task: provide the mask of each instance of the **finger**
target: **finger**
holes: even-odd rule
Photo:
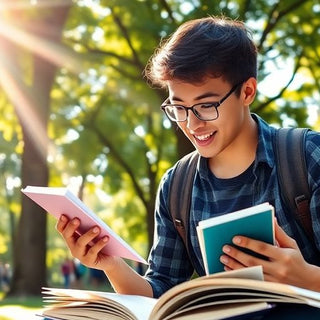
[[[63,214],[61,214],[56,224],[56,228],[58,231],[58,232],[62,233],[69,221],[68,217]]]
[[[220,258],[220,262],[224,265],[224,269],[227,271],[228,270],[233,270],[238,269],[246,267],[245,266],[235,259],[234,260],[231,256],[225,255],[221,255]]]
[[[77,230],[78,229],[80,225],[80,221],[78,218],[74,218],[66,224],[65,228],[63,229],[62,234],[66,241],[67,240],[74,239],[74,235],[76,234]]]
[[[99,236],[100,232],[100,228],[97,226],[95,226],[79,237],[76,243],[76,246],[82,249],[87,247],[88,246],[92,246],[95,244],[94,240]],[[83,251],[84,255],[87,251],[87,248],[84,252]]]
[[[297,247],[296,241],[286,234],[284,230],[280,227],[276,219],[274,224],[275,228],[275,237],[279,246],[283,248],[292,248],[296,249]]]
[[[237,246],[245,248],[262,255],[266,257],[266,260],[255,257],[242,252],[230,246],[231,248],[229,255],[247,267],[251,266],[262,265],[263,269],[265,275],[274,275],[278,273],[281,263],[286,256],[288,257],[287,250],[291,251],[295,249],[289,248],[283,248],[263,242],[245,237],[241,236],[236,236],[233,241],[237,244]]]
[[[234,270],[228,267],[229,266],[224,266],[224,271],[231,271]]]
[[[79,237],[79,235],[77,232],[77,230],[80,225],[80,220],[76,218],[70,221],[69,221],[66,217],[67,221],[64,227],[59,231],[67,245],[71,251],[72,253],[72,248],[73,248],[76,242]],[[62,221],[60,222],[58,222],[58,224],[60,223],[59,227],[65,223],[63,216],[60,220]]]
[[[234,246],[225,245],[222,250],[226,254],[231,258],[244,267],[250,267],[260,265],[264,267],[268,265],[270,260],[264,259],[264,257],[255,256],[253,251],[252,254],[243,251],[243,250],[233,247]],[[228,263],[228,266],[232,267],[234,263]]]
[[[271,274],[269,274],[264,272],[264,279],[265,281],[274,282],[280,282]]]
[[[250,250],[251,251],[256,253],[262,255],[271,260],[275,259],[280,257],[279,256],[280,252],[278,247],[272,244],[242,236],[235,236],[232,240],[233,243],[237,246],[241,248],[245,248]]]
[[[109,240],[109,238],[110,237],[106,236],[97,241],[94,245],[89,248],[86,255],[90,258],[91,257],[95,258],[99,255],[101,251],[107,244]]]

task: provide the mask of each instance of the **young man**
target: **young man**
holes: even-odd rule
[[[318,248],[314,247],[296,223],[293,215],[285,211],[280,197],[272,139],[276,129],[272,128],[256,115],[250,113],[250,104],[254,101],[257,85],[256,77],[257,63],[257,52],[248,32],[242,23],[224,18],[209,17],[184,23],[155,53],[146,70],[147,77],[152,83],[168,89],[169,98],[163,103],[162,108],[169,118],[177,123],[201,156],[197,168],[193,189],[189,226],[190,228],[189,241],[192,246],[192,263],[188,257],[185,247],[173,224],[168,207],[168,191],[172,175],[172,169],[168,170],[161,182],[156,203],[155,221],[156,225],[154,243],[149,258],[149,268],[145,276],[141,276],[134,272],[122,259],[103,255],[100,250],[109,243],[107,238],[100,239],[92,248],[87,245],[100,234],[97,226],[80,237],[76,237],[75,231],[81,222],[77,219],[70,221],[63,215],[56,226],[62,235],[74,256],[87,266],[103,270],[117,292],[158,297],[173,286],[190,278],[195,268],[199,275],[204,275],[204,268],[196,233],[196,226],[200,220],[237,210],[268,201],[274,205],[277,219],[275,223],[276,246],[239,236],[233,238],[234,244],[257,252],[261,252],[270,259],[265,261],[245,253],[233,246],[224,246],[221,258],[226,270],[230,270],[262,264],[266,280],[285,283],[320,291],[320,220],[317,215],[320,210],[320,146],[320,135],[313,132],[308,133],[306,145],[309,184],[313,193],[310,204],[315,237]]]

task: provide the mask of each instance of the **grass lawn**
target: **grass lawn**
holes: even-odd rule
[[[41,317],[35,316],[41,312],[43,304],[42,297],[28,297],[24,299],[20,298],[4,298],[4,293],[0,291],[0,320],[41,320]],[[94,284],[83,283],[82,289],[102,291],[112,291],[111,285],[107,284],[103,282],[102,283],[93,285]]]
[[[3,294],[0,292],[0,320],[39,320],[42,318],[35,316],[41,310],[42,306],[42,301],[41,297],[37,298],[28,298],[24,299],[20,298],[3,298]]]

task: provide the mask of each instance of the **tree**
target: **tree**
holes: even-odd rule
[[[60,93],[59,104],[63,95],[69,108],[63,112],[64,120],[57,116],[55,124],[56,128],[63,122],[78,133],[78,138],[64,146],[64,150],[71,149],[74,155],[76,147],[85,145],[85,141],[97,141],[89,146],[91,159],[80,164],[79,169],[86,164],[85,172],[93,171],[90,161],[105,159],[105,165],[97,168],[96,174],[104,176],[104,189],[109,193],[113,194],[124,188],[129,192],[133,189],[143,205],[147,218],[148,240],[152,243],[154,200],[159,180],[165,170],[178,158],[190,150],[190,146],[174,124],[168,131],[168,122],[159,114],[158,107],[166,96],[165,92],[158,90],[151,91],[142,77],[144,67],[160,39],[169,35],[179,24],[185,20],[223,12],[226,16],[243,18],[254,30],[253,34],[261,54],[260,58],[259,77],[261,81],[268,77],[270,65],[295,61],[290,79],[280,87],[277,93],[270,97],[260,92],[252,109],[273,123],[282,124],[289,119],[295,124],[306,125],[307,117],[306,100],[313,94],[315,87],[302,84],[298,91],[291,85],[299,73],[306,68],[306,60],[316,70],[317,60],[311,46],[318,42],[317,35],[312,36],[312,41],[308,42],[300,35],[308,33],[308,21],[315,25],[319,25],[316,13],[317,8],[312,1],[256,1],[255,3],[239,1],[200,1],[196,3],[192,1],[132,1],[98,1],[95,7],[79,6],[75,8],[67,26],[66,41],[75,50],[90,57],[90,73],[77,80],[70,81],[68,73],[61,75],[60,83],[68,83],[68,92]],[[65,122],[65,116],[73,106],[77,106],[77,111],[69,122]],[[77,16],[86,17],[87,21],[79,33]],[[319,74],[315,77],[309,77],[309,81],[319,81]],[[312,55],[314,60],[306,59],[308,55]],[[127,212],[126,219],[133,215]]]
[[[23,77],[19,76],[25,73],[24,66],[18,62],[21,55],[21,47],[26,43],[14,43],[8,34],[2,33],[1,42],[7,63],[3,68],[3,73],[7,73],[7,78],[2,77],[1,85],[6,91],[15,109],[22,131],[23,146],[21,176],[22,186],[31,185],[47,185],[48,181],[47,152],[48,141],[46,131],[49,113],[51,87],[55,76],[56,66],[49,62],[47,57],[41,56],[35,51],[31,53],[27,51],[23,52],[24,58],[30,63],[29,72]],[[11,288],[8,295],[40,295],[41,287],[46,284],[46,216],[41,209],[29,200],[22,198],[22,210],[14,241],[14,270]],[[62,7],[56,7],[51,10],[41,8],[35,11],[22,9],[18,6],[12,8],[6,12],[7,26],[17,34],[21,34],[21,30],[27,31],[26,35],[31,34],[35,36],[40,40],[46,38],[55,43],[60,41],[62,30],[71,2]]]
[[[0,183],[2,186],[0,196],[0,208],[5,208],[1,214],[0,239],[0,254],[3,254],[1,261],[11,262],[13,250],[13,242],[16,223],[19,211],[19,199],[16,187],[20,185],[20,158],[15,153],[15,149],[17,149],[18,143],[18,139],[14,135],[14,130],[8,130],[7,131],[9,136],[5,138],[11,140],[9,142],[0,134]],[[4,115],[1,121],[4,126],[6,120]],[[6,100],[4,100],[6,106],[8,105]],[[13,136],[10,136],[10,131]]]

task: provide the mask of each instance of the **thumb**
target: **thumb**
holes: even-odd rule
[[[276,218],[274,219],[275,237],[276,241],[279,247],[286,248],[296,248],[296,243],[294,239],[293,239],[289,236],[286,233],[279,225]]]

